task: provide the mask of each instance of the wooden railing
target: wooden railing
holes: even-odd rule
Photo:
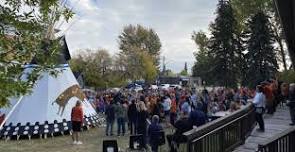
[[[200,127],[184,133],[187,139],[185,150],[182,151],[195,152],[228,152],[232,150],[238,146],[244,143],[246,138],[249,136],[255,125],[255,112],[254,108],[252,104],[249,104],[241,109],[229,115],[220,118]]]
[[[293,127],[269,139],[263,143],[259,144],[258,147],[258,152],[295,152],[295,127]]]

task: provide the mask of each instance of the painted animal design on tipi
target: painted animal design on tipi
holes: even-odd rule
[[[77,85],[73,85],[65,90],[65,91],[60,94],[52,104],[57,103],[59,105],[59,109],[57,113],[58,115],[62,116],[64,112],[66,106],[68,102],[72,97],[76,97],[83,102],[84,101],[86,100],[86,96],[85,95],[79,86],[79,85],[75,84]]]

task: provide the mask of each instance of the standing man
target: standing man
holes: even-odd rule
[[[260,85],[259,84],[256,88],[256,94],[253,100],[253,103],[255,107],[255,114],[256,120],[258,123],[260,128],[257,130],[263,132],[265,131],[265,129],[263,117],[263,115],[265,111],[266,98],[264,94],[263,93],[263,87]]]
[[[136,134],[136,129],[137,113],[137,109],[136,105],[135,101],[136,102],[134,98],[131,102],[131,103],[128,107],[128,113],[127,111],[129,123],[130,129],[130,134],[132,135]]]
[[[288,100],[289,100],[287,104],[287,107],[288,105],[290,111],[291,119],[292,123],[291,121],[290,125],[293,126],[295,125],[295,83],[291,83],[293,84],[290,84],[289,92],[289,96]]]
[[[118,103],[118,105],[116,107],[115,111],[117,119],[117,136],[121,136],[120,135],[124,136],[125,134],[125,123],[127,116],[127,105],[124,104],[124,102],[120,102],[122,103]]]
[[[113,134],[113,126],[115,118],[115,109],[112,101],[110,101],[106,104],[108,104],[106,107],[105,113],[106,117],[106,136],[110,136],[108,135],[112,136]]]
[[[82,143],[83,142],[79,141],[79,134],[81,131],[83,120],[83,116],[84,116],[83,112],[82,105],[81,101],[78,100],[76,103],[75,107],[72,108],[71,115],[72,126],[73,134],[72,133],[73,144],[81,145]]]

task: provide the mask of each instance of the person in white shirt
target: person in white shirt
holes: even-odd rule
[[[256,115],[255,113],[256,121],[257,121],[259,125],[259,130],[257,130],[263,132],[265,131],[265,127],[263,118],[264,110],[265,112],[266,98],[264,94],[263,95],[263,90],[262,86],[258,85],[256,88],[256,94],[253,100],[253,103],[255,107],[255,111]]]
[[[198,97],[196,93],[197,92],[193,92],[190,98],[191,103],[195,106],[193,107],[197,107]]]
[[[171,102],[172,102],[169,96],[165,96],[165,98],[162,105],[163,107],[165,118],[166,123],[168,126],[170,112],[171,106]]]

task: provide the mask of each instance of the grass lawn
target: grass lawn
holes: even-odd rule
[[[52,138],[50,137],[46,139],[18,140],[20,141],[12,140],[8,141],[0,140],[0,152],[102,152],[102,144],[103,140],[110,139],[117,139],[118,143],[118,145],[121,149],[125,151],[129,144],[129,136],[128,134],[123,137],[119,137],[115,136],[111,137],[107,137],[104,132],[105,128],[93,128],[88,131],[83,132],[81,135],[81,139],[83,143],[83,145],[72,145],[72,143],[71,136],[68,135],[64,136],[60,136]],[[163,152],[167,152],[168,150],[167,144],[163,145],[159,151]],[[116,127],[114,127],[114,132],[115,134]]]

